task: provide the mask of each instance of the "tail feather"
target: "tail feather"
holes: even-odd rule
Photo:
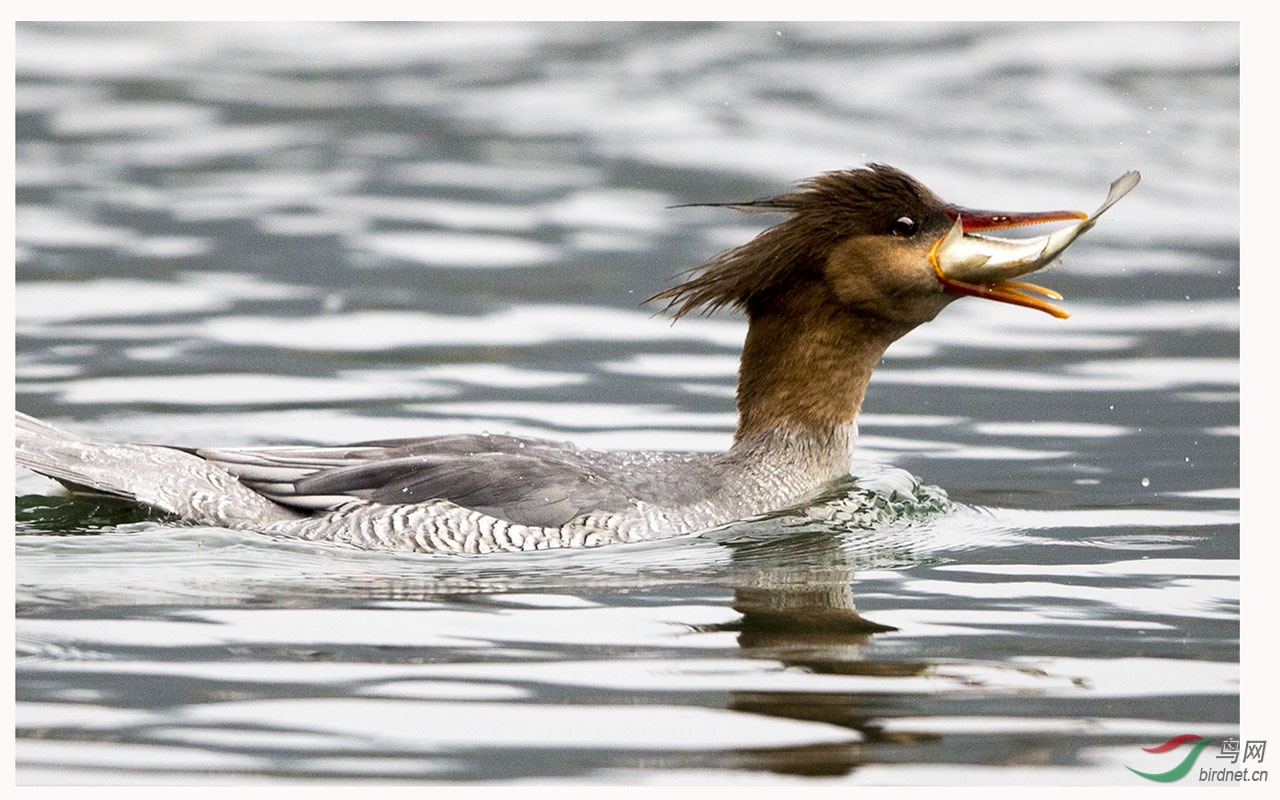
[[[16,413],[15,456],[17,463],[61,483],[74,493],[132,501],[200,523],[245,528],[296,518],[300,515],[273,502],[245,486],[225,470],[191,453],[165,446],[103,443],[77,436],[22,413]]]
[[[86,496],[102,496],[135,502],[140,500],[133,492],[111,479],[110,473],[84,460],[83,456],[95,446],[89,441],[20,412],[16,412],[15,445],[15,460],[19,465],[60,482],[75,494]]]

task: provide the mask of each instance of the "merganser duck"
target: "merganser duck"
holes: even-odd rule
[[[748,243],[715,256],[684,282],[653,295],[677,318],[695,310],[731,306],[745,312],[749,323],[737,384],[738,424],[731,449],[717,454],[593,451],[554,441],[498,435],[460,435],[368,442],[345,446],[220,449],[92,442],[18,413],[16,461],[77,493],[137,503],[195,523],[355,545],[367,549],[461,554],[593,546],[671,537],[802,504],[848,472],[860,409],[871,374],[888,345],[965,295],[1038,309],[1063,318],[1067,314],[1044,298],[1062,299],[1050,290],[1013,279],[1051,263],[1101,213],[1138,182],[1137,172],[1123,175],[1094,216],[1075,211],[1011,213],[972,210],[948,204],[910,176],[890,166],[875,164],[862,168],[824,173],[776,197],[722,206],[787,216]],[[1069,219],[1071,224],[1046,236],[1018,241],[985,237],[970,232]]]

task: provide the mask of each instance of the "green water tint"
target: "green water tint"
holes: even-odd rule
[[[826,493],[803,511],[807,522],[821,522],[843,530],[877,530],[900,525],[924,522],[953,511],[955,507],[943,489],[922,483],[920,479],[902,470],[888,467],[878,467],[873,471],[841,483],[838,487]]]
[[[167,516],[135,504],[67,495],[63,496],[23,495],[15,498],[15,520],[20,528],[27,527],[44,534],[66,535],[94,533],[124,525],[153,520],[172,519]]]

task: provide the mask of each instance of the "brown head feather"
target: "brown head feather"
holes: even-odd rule
[[[761,233],[750,242],[724,252],[691,271],[694,277],[654,295],[646,301],[665,301],[676,319],[701,306],[707,314],[728,305],[751,313],[756,301],[767,298],[798,282],[819,277],[828,254],[837,243],[852,235],[887,232],[893,221],[906,214],[923,222],[922,216],[942,214],[943,201],[911,177],[888,165],[872,164],[864,168],[825,173],[800,183],[793,191],[769,198],[741,203],[713,204],[756,213],[779,212],[789,214],[787,219]]]

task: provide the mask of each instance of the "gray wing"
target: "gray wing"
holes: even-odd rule
[[[588,511],[621,511],[631,504],[630,492],[600,475],[583,452],[561,443],[502,436],[446,436],[426,439],[369,442],[343,447],[296,447],[249,449],[198,449],[191,451],[236,475],[241,482],[279,504],[307,510],[330,509],[356,498],[386,504],[409,504],[441,499],[513,522],[532,526],[557,527]]]

